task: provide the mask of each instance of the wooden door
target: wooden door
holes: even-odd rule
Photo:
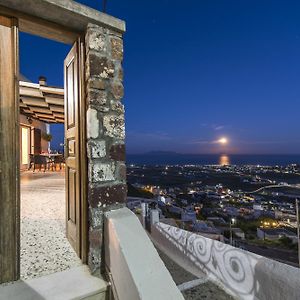
[[[19,279],[20,272],[19,265],[20,227],[19,219],[20,201],[19,178],[20,159],[19,158],[20,153],[19,149],[20,145],[19,136],[19,113],[18,78],[19,74],[18,65],[18,29],[16,19],[0,16],[0,283]]]
[[[80,182],[81,184],[80,155],[80,120],[79,116],[80,112],[80,99],[79,56],[79,49],[78,42],[76,42],[67,56],[64,63],[65,91],[65,147],[66,169],[66,225],[67,237],[71,245],[72,245],[79,257],[81,257],[81,189]]]

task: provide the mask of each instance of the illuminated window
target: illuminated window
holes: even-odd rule
[[[21,163],[25,165],[25,164],[29,164],[29,158],[30,148],[29,150],[30,144],[30,129],[25,127],[22,127],[21,130],[21,138],[22,144],[21,142],[22,147],[21,158]]]

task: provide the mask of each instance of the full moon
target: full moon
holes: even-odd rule
[[[228,141],[226,137],[223,137],[218,140],[219,143],[224,145],[228,143]]]

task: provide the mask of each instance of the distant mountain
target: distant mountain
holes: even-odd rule
[[[151,151],[149,152],[138,154],[127,154],[127,163],[131,163],[144,164],[144,163],[149,164],[162,164],[169,163],[177,161],[182,161],[186,155],[175,152],[169,151]]]
[[[170,151],[150,151],[142,154],[138,154],[143,156],[152,155],[166,155],[179,156],[184,155],[176,152]]]

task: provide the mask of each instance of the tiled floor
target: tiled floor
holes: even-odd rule
[[[38,172],[32,173],[31,171],[21,173],[21,278],[24,279],[37,277],[68,269],[77,266],[81,265],[81,262],[70,245],[65,235],[65,202],[64,171],[58,172]]]

